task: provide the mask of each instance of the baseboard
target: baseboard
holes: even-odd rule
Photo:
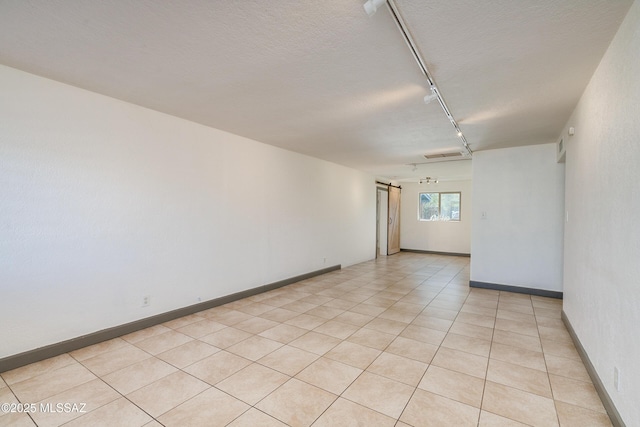
[[[300,281],[341,269],[341,264],[329,267],[239,292],[156,315],[128,323],[109,328],[85,335],[49,345],[0,359],[0,373],[66,353],[153,326],[162,323],[235,301],[285,286]]]
[[[425,254],[444,255],[453,256],[470,257],[471,255],[467,253],[444,252],[438,251],[431,251],[415,249],[411,249],[401,248],[400,250],[403,252],[420,253]]]
[[[498,284],[483,282],[473,281],[469,281],[469,286],[475,288],[491,289],[492,290],[505,291],[532,295],[546,297],[561,299],[563,298],[563,292],[524,287]]]
[[[563,309],[561,316],[563,321],[583,362],[607,413],[614,427],[625,427],[625,424],[605,388],[587,354],[576,334],[566,314]]]

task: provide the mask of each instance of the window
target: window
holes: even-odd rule
[[[456,192],[444,193],[433,192],[429,193],[419,193],[418,219],[421,221],[460,221],[460,208],[461,192]]]

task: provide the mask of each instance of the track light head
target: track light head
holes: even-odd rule
[[[437,95],[434,93],[427,95],[424,98],[425,105],[426,104],[428,104],[434,100],[437,99]]]
[[[425,96],[424,99],[425,104],[428,104],[439,97],[438,96],[435,86],[432,86],[430,87],[431,93]]]
[[[383,5],[386,1],[387,0],[367,0],[364,4],[363,6],[365,11],[370,17],[374,15],[379,7]]]

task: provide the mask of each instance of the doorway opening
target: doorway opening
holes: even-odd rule
[[[387,240],[389,218],[388,213],[388,188],[377,188],[377,197],[376,232],[376,258],[387,255],[387,251],[388,239]]]

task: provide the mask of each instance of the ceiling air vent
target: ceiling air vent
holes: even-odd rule
[[[423,156],[428,160],[436,160],[446,158],[457,158],[464,157],[463,153],[456,151],[457,152],[453,152],[434,154],[427,154]]]

